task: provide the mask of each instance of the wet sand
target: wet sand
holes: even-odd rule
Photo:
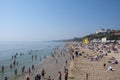
[[[38,66],[36,67],[35,71],[32,72],[32,74],[26,73],[22,75],[18,76],[16,76],[17,78],[14,77],[14,80],[26,80],[26,76],[27,76],[31,79],[29,80],[34,80],[34,79],[37,74],[41,74],[42,69],[45,69],[46,73],[45,76],[46,77],[41,79],[43,80],[47,80],[48,76],[51,76],[52,79],[57,80],[58,80],[58,71],[64,72],[62,71],[64,71],[65,61],[68,57],[69,59],[69,54],[66,54],[64,57],[63,55],[58,58],[58,54],[55,55],[55,56],[57,60],[57,64],[56,61],[54,58],[50,57],[45,60],[45,62],[44,62]]]

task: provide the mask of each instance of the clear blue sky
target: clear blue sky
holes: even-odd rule
[[[0,0],[0,41],[44,41],[48,40],[67,39],[77,37],[81,37],[91,33],[93,33],[97,30],[102,28],[107,29],[120,29],[120,0]]]

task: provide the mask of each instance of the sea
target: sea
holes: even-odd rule
[[[60,47],[61,48],[65,46],[65,42],[57,42],[47,41],[43,42],[37,41],[26,42],[12,41],[1,41],[0,44],[0,80],[4,80],[5,75],[6,76],[10,79],[7,80],[13,80],[14,72],[16,68],[18,71],[18,73],[16,74],[20,75],[21,73],[21,69],[24,65],[27,70],[32,65],[33,65],[37,66],[41,64],[45,61],[45,57],[44,59],[45,56],[48,58],[56,47]],[[18,63],[14,68],[10,69],[10,64],[13,64],[14,59],[12,57],[17,54],[18,54],[16,59],[16,63],[17,61]],[[32,56],[34,56],[37,55],[37,59],[35,60],[32,59]],[[2,66],[4,66],[4,74],[2,74]],[[40,62],[40,58],[41,56],[41,60]],[[30,53],[32,54],[29,54]],[[20,55],[21,54],[23,55]]]

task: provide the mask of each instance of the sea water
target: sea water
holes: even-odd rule
[[[36,65],[40,65],[45,59],[44,60],[44,56],[48,56],[46,57],[50,56],[50,55],[54,48],[59,47],[57,46],[62,47],[66,44],[63,42],[13,42],[9,41],[11,42],[0,42],[0,80],[1,80],[6,76],[11,80],[12,80],[13,75],[14,77],[14,72],[16,68],[18,71],[18,75],[21,75],[21,69],[24,65],[27,70],[29,70],[27,69],[33,65],[38,66]],[[13,57],[17,52],[18,54],[16,60],[18,63],[19,64],[15,66],[15,67],[10,70],[10,64],[12,64],[14,59],[12,59],[12,55]],[[4,64],[5,70],[4,74],[2,74],[1,69],[1,68]],[[34,58],[32,61],[32,56],[34,56],[37,55],[37,59],[35,60]],[[40,56],[42,59],[42,61],[40,61]],[[20,55],[20,53],[24,54],[25,55]],[[31,52],[31,54],[28,53]]]

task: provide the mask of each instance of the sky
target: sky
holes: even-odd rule
[[[95,31],[103,28],[106,29],[120,29],[120,0],[0,0],[0,41],[44,41],[53,40],[70,39],[76,37],[82,37],[89,34],[94,33],[95,33]]]

